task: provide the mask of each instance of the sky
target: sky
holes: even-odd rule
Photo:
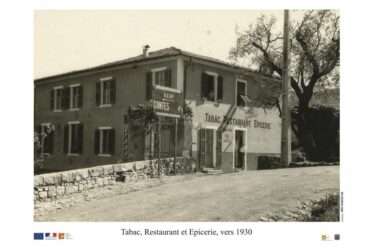
[[[93,10],[36,10],[34,14],[34,77],[39,78],[98,65],[142,54],[142,46],[149,44],[151,51],[173,46],[188,51],[228,61],[228,50],[235,45],[236,38],[235,29],[236,25],[243,29],[255,21],[262,14],[273,15],[278,19],[279,31],[282,27],[283,17],[283,10],[200,10],[103,10],[99,11]],[[293,17],[297,17],[297,12]]]

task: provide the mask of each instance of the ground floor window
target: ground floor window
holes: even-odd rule
[[[101,127],[98,129],[96,129],[95,134],[95,154],[103,156],[109,156],[114,154],[115,142],[115,131],[113,128],[109,127]]]
[[[69,122],[64,128],[64,150],[65,154],[71,155],[75,155],[82,154],[83,146],[83,124],[79,122]]]

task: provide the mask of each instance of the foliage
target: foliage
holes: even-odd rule
[[[280,166],[280,158],[276,156],[271,156],[263,155],[258,157],[258,170],[273,169],[279,168]]]
[[[330,194],[326,195],[326,197],[318,201],[314,201],[312,205],[311,206],[312,208],[310,212],[310,215],[305,216],[299,219],[301,221],[312,221],[325,222],[340,221],[340,198],[339,194],[335,193],[334,194]]]
[[[303,115],[305,119],[310,127],[312,138],[312,151],[307,155],[308,160],[317,161],[335,161],[339,160],[339,133],[340,127],[339,120],[339,110],[331,107],[321,106],[314,106],[306,110]],[[298,133],[297,126],[296,122],[298,109],[297,108],[292,111],[291,115],[292,121],[292,125],[295,132]]]
[[[313,143],[311,126],[307,123],[311,120],[304,119],[304,113],[308,112],[309,104],[315,89],[322,89],[328,87],[339,85],[340,41],[340,18],[337,12],[332,10],[311,10],[304,12],[302,19],[298,22],[292,22],[290,25],[290,49],[291,59],[290,66],[291,86],[295,93],[298,99],[298,110],[295,122],[298,131],[297,136],[305,152],[309,155],[313,153]],[[236,46],[230,49],[230,59],[237,63],[240,60],[249,59],[249,66],[255,65],[258,71],[271,76],[277,75],[282,76],[283,37],[281,32],[276,31],[277,20],[274,16],[268,17],[262,15],[255,24],[249,25],[248,30],[242,31],[236,30],[238,36]],[[268,98],[259,96],[259,101],[268,102]],[[276,103],[279,109],[279,103]]]
[[[43,145],[44,145],[44,141],[48,134],[51,134],[55,129],[53,125],[45,125],[43,131],[38,132],[34,131],[34,171],[37,171],[43,168],[44,160],[44,155],[42,151]]]

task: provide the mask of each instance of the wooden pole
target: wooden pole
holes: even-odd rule
[[[175,121],[175,136],[174,140],[175,138],[174,143],[174,174],[176,174],[176,170],[177,170],[176,166],[176,162],[177,148],[177,141],[178,125],[178,118],[176,118]]]
[[[161,175],[161,116],[159,116],[158,119],[158,166],[159,178]]]
[[[281,131],[281,167],[288,167],[290,162],[290,150],[289,146],[290,140],[289,136],[290,134],[290,121],[289,117],[288,96],[288,92],[290,80],[289,72],[290,58],[289,52],[290,48],[289,49],[290,44],[289,37],[289,10],[284,10],[284,23],[283,46],[283,52],[282,87],[282,101],[281,124],[282,122]]]

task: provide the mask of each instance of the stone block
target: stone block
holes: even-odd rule
[[[87,185],[87,189],[92,189],[93,188],[93,184],[90,182],[88,182]]]
[[[65,193],[68,194],[75,193],[76,191],[75,186],[71,185],[67,185],[69,186],[65,186]]]
[[[109,184],[108,183],[109,178],[108,177],[104,177],[103,182],[104,187],[105,186]]]
[[[113,165],[104,165],[106,166],[102,166],[104,176],[105,175],[113,175],[114,172]]]
[[[91,177],[97,177],[103,175],[103,171],[102,167],[97,167],[89,169],[88,168],[88,172]]]
[[[56,192],[58,196],[63,196],[65,193],[65,186],[57,186],[56,191]]]
[[[102,187],[104,184],[104,179],[102,178],[97,178],[96,183],[98,187]]]
[[[43,176],[44,181],[44,185],[60,185],[62,180],[62,177],[60,173],[56,174],[56,173],[52,174],[48,174]]]
[[[43,186],[44,184],[44,178],[41,176],[34,176],[34,186]]]
[[[115,185],[115,180],[112,179],[108,181],[108,184],[111,185]]]
[[[128,171],[133,170],[133,164],[129,163],[123,163],[121,164],[117,164],[113,166],[114,171],[118,173],[120,172],[124,172]]]
[[[39,197],[40,199],[44,199],[47,198],[48,195],[46,191],[41,191],[43,192],[39,192]]]
[[[57,193],[57,190],[56,186],[50,186],[48,190],[48,197],[56,197]]]
[[[62,175],[62,182],[66,183],[70,183],[75,181],[75,172],[69,171],[67,172],[62,172],[61,177]]]
[[[85,184],[79,184],[78,187],[78,192],[81,192],[87,189]]]

